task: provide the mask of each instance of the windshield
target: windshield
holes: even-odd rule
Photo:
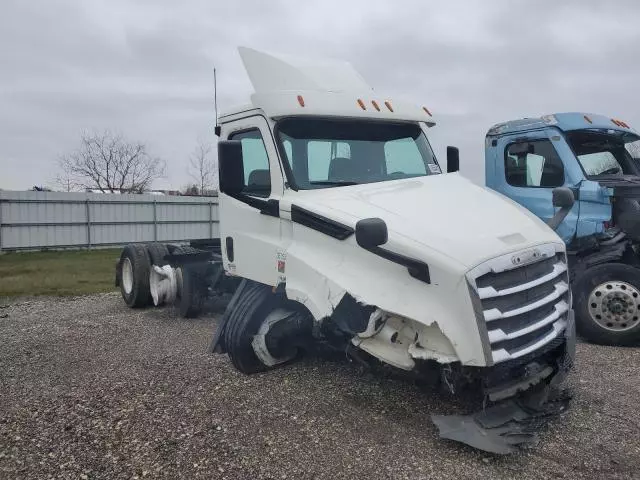
[[[359,120],[304,118],[287,118],[277,124],[278,141],[291,170],[297,187],[301,189],[323,188],[386,181],[441,173],[440,169],[426,137],[418,124],[367,121]]]
[[[585,173],[588,177],[604,175],[640,175],[640,137],[630,132],[622,132],[615,130],[579,130],[566,133],[566,138],[577,157]]]

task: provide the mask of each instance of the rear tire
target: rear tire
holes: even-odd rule
[[[625,264],[612,263],[594,266],[583,272],[576,280],[573,287],[575,298],[574,302],[576,314],[576,328],[578,333],[592,343],[615,346],[630,346],[640,344],[640,270]]]
[[[148,306],[152,300],[149,285],[150,264],[146,248],[142,245],[129,244],[125,246],[121,255],[120,264],[120,288],[121,294],[125,302],[129,307],[136,308],[142,308]]]
[[[176,299],[175,303],[179,305],[182,293],[183,275],[183,266],[175,266],[176,284],[177,290],[176,295]],[[183,253],[184,249],[182,245],[166,244],[167,252],[173,255],[179,255]]]
[[[145,244],[149,257],[151,265],[156,265],[160,267],[169,264],[164,258],[169,252],[165,244],[154,242],[152,243]]]

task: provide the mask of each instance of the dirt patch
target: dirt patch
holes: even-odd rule
[[[551,425],[535,448],[513,456],[497,458],[456,443],[440,440],[429,413],[450,413],[456,407],[404,381],[373,377],[345,361],[310,359],[263,374],[246,376],[234,370],[226,356],[205,353],[215,326],[215,318],[179,319],[172,309],[128,310],[117,293],[73,298],[40,298],[12,304],[0,311],[9,315],[0,320],[0,478],[155,478],[306,479],[366,478],[370,479],[485,478],[640,478],[640,411],[636,406],[640,393],[640,348],[617,348],[578,344],[577,364],[570,381],[575,396],[569,412]]]

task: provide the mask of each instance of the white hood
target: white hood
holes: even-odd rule
[[[494,256],[548,242],[563,243],[554,231],[523,207],[501,195],[475,184],[458,174],[444,174],[416,178],[316,190],[297,191],[287,198],[298,206],[351,226],[361,219],[373,217],[380,217],[386,222],[389,232],[389,245],[400,246],[415,242],[449,257],[469,269]]]

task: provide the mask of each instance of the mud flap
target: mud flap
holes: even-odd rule
[[[575,356],[575,326],[573,311],[569,311],[567,327],[565,331],[565,352],[557,361],[557,369],[555,375],[546,383],[536,385],[520,395],[502,400],[476,413],[467,415],[431,415],[432,420],[439,430],[440,437],[464,443],[478,449],[497,454],[513,454],[519,447],[535,445],[538,440],[538,432],[546,425],[547,421],[567,410],[571,396],[567,390],[561,390],[560,386],[564,381],[568,372],[572,367]]]

